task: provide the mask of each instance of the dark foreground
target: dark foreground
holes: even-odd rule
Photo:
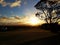
[[[22,26],[21,27],[17,27],[17,26],[16,27],[13,27],[13,28],[9,26],[9,28],[6,27],[5,26],[1,29],[1,27],[0,28],[1,30],[3,30],[3,31],[0,32],[0,45],[60,45],[60,34],[59,33],[53,33],[51,31],[48,30],[43,30],[37,27],[22,27]],[[5,27],[5,28],[4,27]],[[9,29],[9,30],[8,30]],[[4,30],[5,30],[5,31]],[[6,30],[7,30],[7,31]]]

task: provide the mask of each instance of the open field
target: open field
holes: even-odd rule
[[[38,29],[38,28],[29,28],[29,29],[28,28],[26,29],[24,28],[22,30],[20,29],[19,30],[15,30],[15,31],[6,31],[6,32],[0,32],[0,45],[38,45],[39,43],[40,45],[45,45],[46,44],[47,45],[48,43],[51,43],[51,45],[52,45],[53,43],[55,44],[55,43],[57,43],[56,41],[60,42],[58,40],[58,36],[57,36],[58,34],[55,34],[49,31],[43,30],[42,29]],[[56,42],[54,43],[54,42]],[[56,36],[57,36],[57,37]],[[56,39],[55,39],[56,38]]]

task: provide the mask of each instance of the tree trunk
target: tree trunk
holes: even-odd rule
[[[51,16],[52,9],[49,9],[49,13],[50,17],[49,16],[50,21],[50,25],[52,22],[52,14]]]

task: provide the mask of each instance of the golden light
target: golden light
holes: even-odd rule
[[[46,22],[44,21],[39,19],[38,17],[34,16],[27,16],[29,17],[25,17],[22,21],[21,19],[22,24],[26,25],[35,26],[41,25]]]
[[[39,19],[36,17],[31,17],[28,21],[30,24],[34,26],[35,25],[39,25],[40,23]]]

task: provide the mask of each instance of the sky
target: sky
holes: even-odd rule
[[[34,7],[40,0],[0,0],[0,25],[19,25],[23,24],[26,25],[24,24],[28,25],[27,24],[31,25],[29,24],[34,25],[38,25],[43,23],[43,21],[42,21],[35,16],[35,14],[36,14],[38,10]]]
[[[5,24],[9,25],[10,23],[10,25],[15,24],[13,25],[17,24],[18,24],[18,25],[22,23],[25,24],[33,24],[34,25],[38,23],[39,24],[47,23],[43,20],[37,19],[39,18],[34,15],[40,10],[37,10],[34,6],[41,0],[0,0],[0,25],[3,24],[4,25]]]
[[[40,0],[0,0],[0,17],[6,16],[4,17],[17,16],[23,16],[28,15],[35,14],[37,11],[34,6],[36,4],[38,4],[36,3]]]

